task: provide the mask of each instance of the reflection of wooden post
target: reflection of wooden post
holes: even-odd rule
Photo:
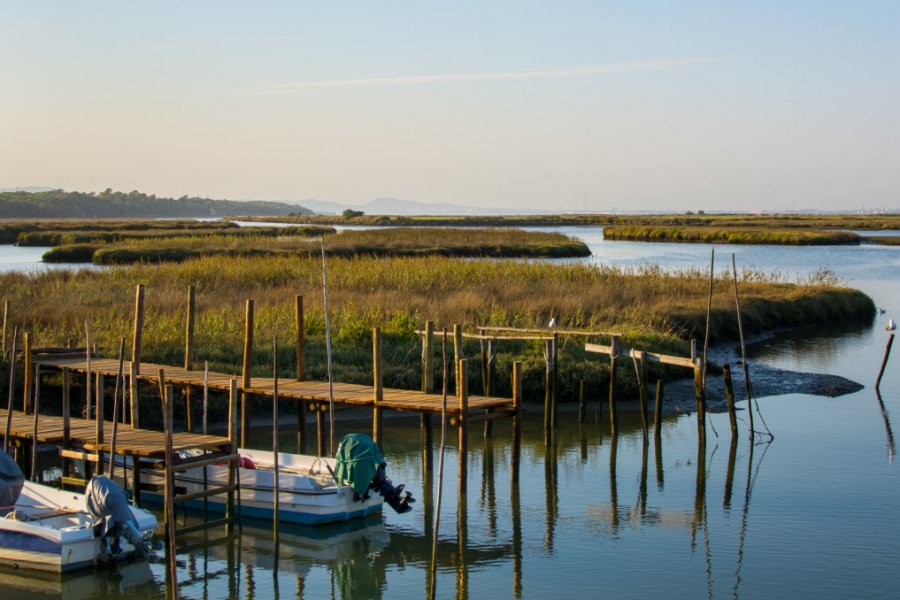
[[[736,438],[738,432],[737,427],[735,405],[732,380],[730,366],[730,364],[726,363],[723,366],[723,373],[725,389],[727,407],[729,415],[729,419],[733,438]]]
[[[195,286],[189,285],[187,289],[186,323],[184,368],[189,371],[193,369],[195,310],[196,306],[195,295]],[[184,390],[186,413],[186,428],[188,432],[193,431],[193,406],[191,385],[187,385]]]
[[[96,415],[95,432],[97,460],[97,474],[102,475],[104,471],[102,446],[105,442],[104,435],[104,390],[105,376],[99,371],[96,376],[96,392],[95,415]]]
[[[245,319],[245,328],[243,362],[242,368],[241,421],[240,446],[247,447],[248,439],[248,433],[250,425],[250,416],[248,404],[249,398],[248,390],[252,384],[251,372],[253,345],[254,323],[254,301],[251,299],[246,300]]]
[[[305,323],[303,299],[303,295],[295,295],[295,310],[296,362],[296,377],[297,381],[306,381],[305,364]],[[307,442],[306,413],[306,403],[300,399],[297,403],[298,449],[298,454],[305,454]]]
[[[23,411],[25,415],[31,414],[33,398],[33,381],[32,346],[32,341],[31,336],[28,332],[24,332],[24,377],[23,382],[24,388],[23,407]]]
[[[374,390],[373,407],[373,439],[380,447],[382,442],[382,414],[380,405],[383,400],[383,374],[382,351],[382,340],[380,328],[374,327],[372,331],[373,349],[373,386]]]
[[[512,449],[510,479],[512,483],[518,483],[519,477],[519,471],[521,440],[521,410],[523,391],[523,365],[522,361],[515,361],[513,364],[513,403],[514,411],[512,419]]]
[[[610,366],[609,408],[610,414],[611,435],[616,435],[618,427],[616,389],[616,361],[619,350],[619,336],[611,336]]]
[[[129,392],[130,400],[131,422],[132,428],[140,428],[139,399],[139,378],[141,367],[142,339],[142,333],[144,317],[144,284],[137,284],[135,295],[135,310],[133,332],[132,354],[130,368],[130,388]]]
[[[459,382],[458,395],[460,411],[458,435],[458,482],[460,493],[464,494],[467,487],[467,467],[468,417],[468,368],[466,359],[460,359],[457,364],[457,371],[459,374]]]
[[[662,379],[658,379],[656,383],[655,405],[654,418],[654,436],[658,441],[661,437],[662,404],[664,383]]]
[[[578,423],[585,423],[586,413],[585,397],[584,393],[585,383],[584,379],[581,379],[579,387],[579,402]]]

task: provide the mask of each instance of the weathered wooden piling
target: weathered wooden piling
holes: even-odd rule
[[[552,363],[553,359],[553,344],[552,340],[545,340],[545,389],[544,412],[544,445],[548,447],[551,442],[553,422],[552,414],[553,412],[552,401],[552,387],[553,367]]]
[[[694,371],[694,378],[696,405],[697,420],[698,426],[698,434],[701,440],[705,441],[706,410],[705,399],[705,392],[703,384],[703,370],[699,360],[695,362]]]
[[[37,455],[38,453],[39,410],[40,406],[40,365],[35,366],[34,385],[35,386],[33,399],[34,403],[32,443],[32,451],[30,477],[31,481],[38,481]]]
[[[373,391],[374,395],[373,402],[373,440],[381,447],[383,439],[382,422],[382,410],[380,405],[383,400],[383,372],[382,349],[382,340],[380,328],[374,327],[372,331],[373,349]]]
[[[33,401],[33,373],[32,338],[29,332],[25,331],[24,336],[23,361],[24,365],[23,382],[24,389],[23,392],[23,411],[26,415],[31,414],[31,409]]]
[[[457,363],[457,373],[459,374],[458,397],[460,412],[458,427],[458,483],[460,494],[464,496],[467,486],[467,454],[468,432],[468,364],[466,359],[460,359]]]
[[[426,393],[433,393],[434,381],[433,349],[434,321],[428,320],[425,325],[425,332],[423,337],[422,372],[422,390]],[[433,455],[432,451],[433,441],[433,422],[430,414],[422,413],[420,417],[420,429],[422,445],[423,470],[427,473],[431,473],[433,466]]]
[[[735,439],[738,432],[736,414],[731,371],[729,362],[723,365],[723,373],[726,401],[732,435]]]
[[[642,432],[645,439],[648,437],[649,429],[649,423],[647,409],[647,396],[646,353],[642,351],[632,352],[632,358],[634,363],[639,390],[640,413],[642,424]]]
[[[512,443],[510,473],[511,483],[517,484],[519,480],[519,468],[521,449],[521,413],[523,394],[523,361],[514,361],[513,366],[512,378],[513,384],[513,404],[514,410],[512,418]],[[513,488],[517,489],[517,485]]]
[[[611,336],[610,364],[609,373],[610,378],[609,391],[609,408],[611,433],[614,437],[618,432],[617,403],[616,386],[617,359],[619,351],[619,336]]]
[[[97,474],[103,475],[104,470],[101,447],[104,443],[104,406],[105,378],[102,372],[98,372],[96,376],[95,428],[95,442],[97,450]]]
[[[250,388],[252,384],[252,380],[251,376],[254,335],[254,302],[251,298],[246,300],[245,315],[244,348],[243,355],[242,373],[241,418],[240,446],[247,447],[250,424],[249,395],[246,390]]]
[[[196,306],[195,285],[189,285],[187,289],[186,312],[184,368],[189,371],[193,370],[194,354],[194,335]],[[184,387],[185,408],[186,412],[186,430],[190,432],[194,431],[193,421],[194,417],[194,408],[192,394],[192,387],[188,385]]]
[[[895,336],[894,331],[889,331],[889,336],[886,347],[884,356],[881,365],[878,376],[876,380],[876,388],[878,388],[883,377],[884,372],[888,361],[891,350],[892,344]]]
[[[142,335],[144,316],[144,284],[137,284],[135,295],[135,306],[133,330],[132,352],[130,368],[130,391],[129,389],[131,420],[132,428],[140,428],[139,391],[139,379],[141,363],[142,343]]]
[[[304,381],[306,377],[305,344],[305,323],[303,295],[296,295],[294,305],[295,318],[294,322],[295,326],[296,378],[297,381]],[[298,430],[297,445],[299,454],[305,454],[307,443],[306,410],[306,403],[302,401],[297,402],[297,426]]]

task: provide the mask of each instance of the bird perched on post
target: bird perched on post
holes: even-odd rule
[[[555,317],[551,317],[551,319],[547,327],[551,329],[556,327],[557,323]]]
[[[887,331],[894,332],[896,329],[896,324],[893,319],[894,318],[891,318],[886,328]]]

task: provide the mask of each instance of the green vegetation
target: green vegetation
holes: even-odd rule
[[[100,193],[67,192],[62,190],[43,192],[0,192],[0,218],[65,218],[180,217],[219,217],[227,214],[244,213],[255,215],[273,215],[310,214],[309,210],[299,206],[276,202],[227,201],[196,197],[164,198],[133,191],[129,193],[119,192],[108,189]]]
[[[116,219],[100,219],[84,220],[80,219],[58,220],[36,220],[13,219],[0,222],[0,243],[5,244],[19,243],[25,234],[45,232],[60,234],[68,232],[103,232],[110,233],[119,232],[192,230],[197,231],[217,231],[237,229],[238,225],[229,221],[165,220],[131,219],[124,220]]]
[[[557,233],[529,232],[513,229],[482,229],[478,230],[401,228],[390,229],[345,231],[339,235],[330,236],[326,244],[326,253],[333,256],[403,256],[434,255],[468,257],[516,258],[551,258],[589,256],[590,252],[585,243]],[[172,235],[144,234],[118,234],[120,239],[104,244],[75,244],[76,248],[61,246],[44,254],[44,261],[58,262],[86,256],[91,246],[95,250],[88,261],[108,265],[141,262],[182,261],[205,256],[269,256],[283,254],[307,256],[319,255],[320,241],[308,237],[311,232],[325,233],[324,227],[291,227],[287,228],[250,228],[200,235],[178,232]]]
[[[863,215],[800,215],[766,214],[762,215],[734,214],[711,215],[705,214],[650,215],[584,214],[565,215],[475,216],[404,216],[362,215],[354,218],[352,223],[362,225],[387,226],[475,227],[511,227],[544,226],[549,227],[627,225],[665,226],[764,227],[787,229],[843,229],[866,230],[900,229],[900,215],[895,214]],[[240,220],[260,220],[296,223],[341,224],[345,222],[344,216],[309,215],[271,218],[240,217]]]
[[[604,238],[610,240],[619,240],[653,242],[716,243],[739,244],[811,245],[851,245],[860,243],[860,236],[850,232],[823,231],[803,229],[740,228],[636,226],[606,226],[604,230]]]
[[[296,235],[308,237],[318,237],[336,232],[335,228],[316,226],[306,227],[273,227],[229,228],[217,227],[190,229],[159,229],[153,228],[142,231],[127,230],[117,231],[45,231],[27,232],[19,234],[16,243],[21,246],[59,246],[71,244],[106,244],[129,241],[145,240],[154,238],[159,239],[185,238],[190,237],[200,239],[211,236],[226,237],[271,237]]]
[[[417,390],[421,384],[420,341],[414,331],[433,318],[443,328],[459,322],[471,331],[480,325],[542,327],[554,316],[560,327],[622,332],[624,345],[688,355],[688,337],[703,338],[708,276],[697,269],[668,274],[653,265],[632,269],[535,261],[461,260],[443,257],[380,258],[359,257],[330,259],[328,267],[336,381],[371,383],[371,327],[381,327],[384,339],[385,385]],[[262,257],[205,257],[176,264],[140,265],[107,270],[47,271],[32,274],[8,273],[0,276],[0,287],[11,304],[10,321],[32,332],[35,346],[62,346],[67,338],[82,339],[87,318],[93,339],[109,357],[123,336],[130,344],[135,284],[147,284],[144,360],[175,365],[183,361],[185,286],[197,286],[196,358],[209,361],[211,370],[240,373],[244,301],[252,297],[256,303],[254,373],[269,374],[273,335],[279,339],[281,372],[293,372],[293,296],[305,296],[308,374],[311,379],[325,379],[321,268],[319,257],[276,256]],[[820,283],[834,280],[823,272],[801,286],[749,271],[741,275],[742,306],[748,334],[783,327],[853,319],[872,320],[875,311],[872,301],[861,292]],[[560,394],[563,399],[575,398],[582,378],[593,390],[606,383],[608,361],[583,352],[584,339],[564,338],[560,350]],[[511,361],[525,359],[527,400],[541,399],[544,367],[541,342],[499,342],[495,393],[509,396]],[[716,282],[711,325],[712,341],[735,338],[737,331],[730,280],[723,275]],[[479,343],[467,341],[463,354],[474,359]],[[472,392],[480,391],[480,373],[472,368]],[[630,369],[620,369],[624,377],[631,377]]]

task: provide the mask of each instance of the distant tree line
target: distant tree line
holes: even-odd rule
[[[179,198],[165,198],[134,191],[127,193],[108,189],[99,193],[70,192],[62,190],[38,192],[0,192],[0,218],[176,218],[220,217],[228,215],[281,216],[303,214],[313,214],[309,209],[280,202],[260,201],[235,201],[183,196]]]

